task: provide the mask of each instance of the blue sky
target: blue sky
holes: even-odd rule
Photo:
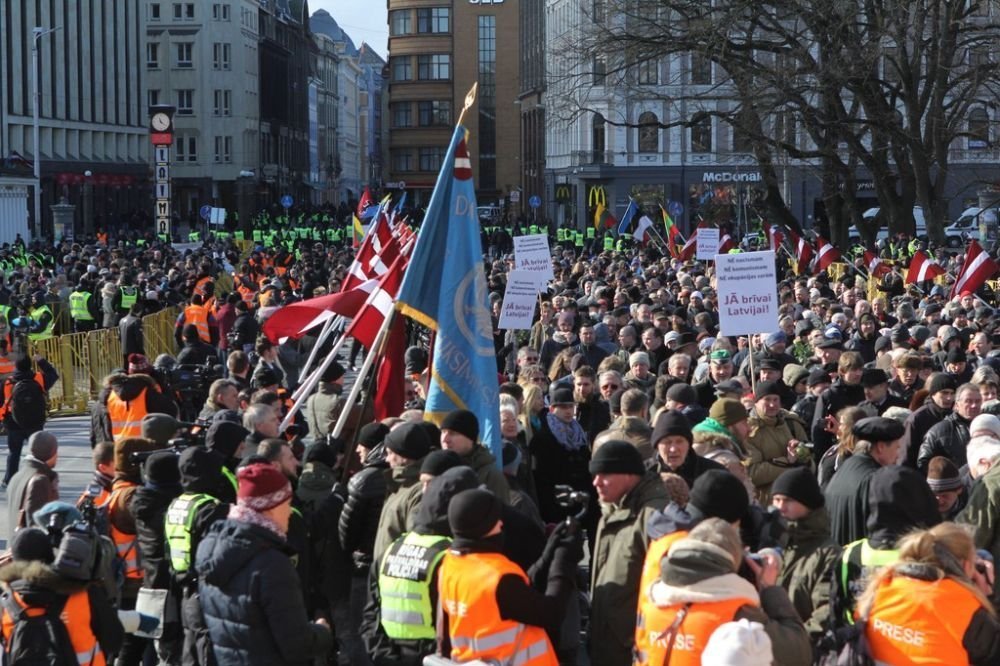
[[[388,30],[386,12],[386,5],[385,1],[359,0],[309,0],[309,8],[312,13],[320,9],[325,9],[351,37],[358,47],[363,41],[372,46],[376,52],[384,58],[387,51]]]

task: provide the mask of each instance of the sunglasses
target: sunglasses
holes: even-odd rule
[[[604,384],[600,386],[602,387],[600,388],[605,389],[617,390],[621,388],[621,385],[617,384]]]

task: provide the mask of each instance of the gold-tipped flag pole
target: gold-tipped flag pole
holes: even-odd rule
[[[464,106],[459,116],[457,125],[462,125],[466,112],[474,105],[476,98],[478,87],[478,82],[475,82],[466,95]]]

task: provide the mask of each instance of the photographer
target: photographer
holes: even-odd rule
[[[128,437],[138,437],[141,433],[141,422],[144,416],[151,413],[159,413],[177,416],[177,407],[171,398],[162,392],[156,380],[148,374],[139,371],[139,365],[134,372],[112,374],[105,378],[106,387],[99,396],[97,401],[98,409],[107,412],[107,418],[103,417],[103,413],[94,416],[93,427],[103,431],[95,434],[95,441],[116,441]]]
[[[18,471],[23,444],[31,435],[43,429],[46,419],[46,393],[59,379],[58,371],[43,357],[36,354],[34,360],[38,366],[38,372],[32,372],[32,358],[25,356],[16,361],[14,374],[4,380],[0,405],[0,418],[7,427],[8,435],[7,440],[8,452],[7,465],[3,483],[4,487],[9,483],[14,474]]]
[[[215,347],[201,339],[198,329],[195,324],[185,324],[182,330],[183,347],[177,357],[177,365],[195,365],[200,366],[205,365],[207,361],[215,362],[219,354]]]

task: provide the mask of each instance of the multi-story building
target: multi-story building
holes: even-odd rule
[[[545,162],[545,106],[544,101],[545,81],[545,23],[544,0],[523,0],[519,3],[520,19],[520,91],[517,102],[521,113],[521,173],[520,190],[514,210],[536,215],[539,211],[530,207],[529,202],[534,195],[542,199],[545,192],[544,180]]]
[[[520,112],[516,103],[520,91],[518,49],[498,46],[519,44],[519,20],[517,3],[495,1],[463,2],[416,0],[389,0],[389,142],[388,187],[405,186],[414,204],[426,206],[466,95],[473,84],[479,83],[476,105],[462,121],[470,133],[470,150],[478,197],[481,203],[500,202],[521,183],[520,140]]]
[[[198,209],[205,204],[236,210],[236,182],[241,172],[256,172],[259,168],[260,83],[258,41],[260,7],[257,0],[230,0],[215,2],[187,2],[148,1],[140,3],[145,21],[147,39],[143,63],[146,79],[146,104],[167,104],[175,107],[174,123],[175,139],[171,154],[173,211],[182,219],[198,225]]]
[[[318,192],[314,192],[314,203],[338,205],[340,201],[337,195],[339,177],[342,171],[342,166],[337,148],[340,104],[339,93],[339,65],[340,57],[333,39],[321,32],[313,32],[312,36],[316,45],[315,62],[313,69],[316,88],[318,111],[318,122],[316,142],[316,157],[318,164],[320,187]]]
[[[383,182],[383,170],[385,162],[384,152],[385,146],[383,139],[383,109],[387,82],[385,77],[386,63],[367,43],[362,43],[359,51],[358,60],[362,70],[361,80],[360,105],[364,112],[361,122],[362,128],[362,178],[371,186],[381,189]]]
[[[83,192],[92,197],[92,219],[85,221],[98,226],[125,225],[131,211],[152,212],[148,161],[148,117],[142,92],[145,74],[142,63],[146,37],[140,27],[146,4],[113,0],[80,0],[72,2],[4,2],[0,11],[0,161],[18,167],[19,176],[37,155],[41,160],[42,230],[51,236],[51,206],[64,197],[77,206],[76,225],[83,230]],[[33,145],[33,105],[32,48],[38,46],[39,146]],[[25,192],[24,179],[19,177],[18,192]],[[12,183],[7,194],[15,197]]]

